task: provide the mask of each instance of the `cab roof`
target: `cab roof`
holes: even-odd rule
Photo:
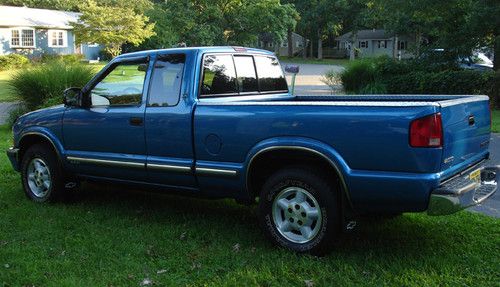
[[[201,53],[247,53],[269,55],[274,55],[274,53],[266,50],[253,48],[233,46],[208,46],[204,47],[183,47],[175,48],[161,49],[141,51],[123,54],[116,58],[121,58],[141,56],[146,56],[157,53],[168,52],[180,52],[178,53],[187,52],[191,52],[195,51]]]

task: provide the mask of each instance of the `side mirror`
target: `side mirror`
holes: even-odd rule
[[[71,87],[64,90],[63,95],[63,102],[65,106],[72,107],[80,107],[81,105],[81,88]]]

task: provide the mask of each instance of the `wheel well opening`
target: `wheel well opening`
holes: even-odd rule
[[[57,154],[56,150],[55,150],[53,145],[52,142],[43,136],[42,136],[34,134],[30,135],[23,136],[19,144],[19,161],[22,161],[23,156],[27,149],[35,144],[43,144],[47,146],[49,148],[56,154]]]
[[[247,184],[249,195],[253,198],[257,198],[266,180],[275,172],[285,167],[292,166],[307,166],[324,175],[334,183],[339,190],[343,190],[343,189],[338,172],[329,161],[322,156],[306,150],[294,149],[280,149],[263,152],[252,160],[248,173]]]

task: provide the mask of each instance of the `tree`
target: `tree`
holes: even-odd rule
[[[288,28],[295,26],[298,16],[293,5],[281,4],[279,0],[170,0],[161,4],[165,13],[163,17],[169,19],[171,27],[175,28],[176,37],[179,42],[185,42],[188,46],[209,45],[253,45],[257,42],[259,34],[266,33],[277,42],[281,42],[286,36]]]
[[[82,14],[77,22],[71,23],[74,28],[76,39],[78,43],[85,43],[87,42],[104,44],[104,50],[114,57],[120,54],[122,49],[122,45],[126,43],[136,46],[140,44],[148,38],[154,35],[153,29],[155,24],[148,23],[148,17],[138,13],[131,7],[126,5],[112,6],[98,5],[94,0],[88,0],[85,5],[80,6],[80,10]]]
[[[495,50],[495,55],[500,55],[499,31],[500,27],[500,2],[496,0],[449,0],[445,1],[423,0],[406,1],[402,0],[373,0],[373,8],[372,23],[377,23],[396,35],[413,35],[415,39],[415,44],[412,48],[417,56],[422,52],[423,38],[427,39],[431,43],[425,48],[442,48],[458,56],[469,56],[475,49],[490,48]],[[499,68],[498,57],[496,57],[495,69]]]
[[[24,6],[32,8],[50,9],[57,10],[74,11],[78,12],[82,1],[80,0],[0,0],[0,5],[19,6]],[[101,6],[105,6],[122,7],[124,6],[133,8],[135,12],[142,13],[152,7],[152,3],[148,0],[132,0],[128,1],[116,0],[96,0],[96,3]]]
[[[356,42],[356,32],[361,28],[365,27],[365,17],[369,2],[366,0],[297,0],[289,2],[294,3],[300,14],[300,20],[297,25],[298,31],[310,39],[311,49],[314,41],[317,41],[317,55],[320,60],[323,54],[322,50],[323,42],[328,36],[338,36],[342,31],[346,32],[353,31],[352,47],[354,47],[353,43]],[[352,53],[350,57],[354,57],[354,49],[351,49]]]

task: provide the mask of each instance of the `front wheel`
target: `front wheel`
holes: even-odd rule
[[[331,181],[327,179],[319,173],[314,173],[306,168],[297,167],[282,169],[271,176],[264,185],[259,199],[259,219],[264,232],[275,244],[297,252],[302,252],[320,255],[328,252],[339,235],[340,209],[338,192]]]
[[[47,145],[41,144],[37,144],[27,149],[22,159],[21,166],[21,173],[23,186],[26,196],[34,201],[39,202],[56,201],[54,200],[60,199],[64,191],[64,177],[55,153]]]

